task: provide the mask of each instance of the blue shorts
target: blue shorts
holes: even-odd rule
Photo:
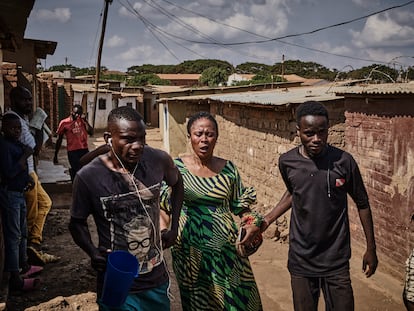
[[[98,301],[100,311],[151,311],[155,310],[160,311],[170,311],[170,301],[167,294],[168,285],[169,281],[157,287],[138,293],[128,295],[124,304],[119,307],[114,308],[107,306],[100,301]]]

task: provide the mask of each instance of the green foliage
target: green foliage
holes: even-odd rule
[[[127,78],[128,77],[124,75],[114,74],[108,74],[102,73],[102,76],[101,74],[100,79],[105,80],[125,81]]]
[[[271,73],[272,71],[272,66],[267,65],[253,62],[246,62],[236,66],[235,70],[237,73],[248,74],[262,74]]]
[[[302,77],[307,78],[316,78],[320,79],[333,80],[336,74],[332,71],[324,66],[314,62],[303,62],[299,60],[289,60],[284,62],[283,67],[284,74],[295,74]],[[272,67],[271,72],[275,74],[282,74],[282,63],[275,63]]]
[[[136,75],[131,78],[127,80],[127,85],[130,86],[136,86],[155,85],[170,85],[170,81],[161,79],[156,75],[154,74],[138,74],[140,75]]]
[[[384,82],[389,83],[396,80],[398,76],[398,71],[387,66],[383,65],[374,64],[369,66],[363,67],[359,69],[351,71],[347,73],[347,79],[370,79],[376,82]]]
[[[196,74],[202,72],[207,69],[213,67],[218,68],[224,71],[228,75],[232,73],[234,69],[232,65],[226,61],[217,60],[211,59],[199,59],[201,60],[197,60],[185,61],[178,65],[177,65],[176,69],[176,73],[181,73]]]
[[[255,84],[264,84],[281,82],[285,81],[281,77],[277,75],[267,74],[256,74],[251,80],[247,81],[243,81],[233,82],[233,86],[239,86]]]
[[[256,76],[250,81],[241,81],[236,84],[241,85],[256,83],[271,83],[271,75],[275,76],[273,82],[278,82],[275,77],[282,74],[282,63],[277,63],[270,65],[252,62],[246,62],[239,65],[234,68],[229,62],[212,59],[200,59],[196,60],[185,61],[177,65],[159,65],[145,64],[138,66],[129,67],[127,72],[128,78],[121,75],[105,75],[104,72],[108,69],[104,66],[101,67],[102,72],[101,79],[105,79],[123,81],[127,78],[129,85],[135,85],[158,84],[165,85],[170,83],[166,80],[162,80],[154,75],[159,73],[168,74],[174,74],[181,73],[185,74],[198,73],[203,73],[208,69],[206,73],[207,77],[202,77],[202,83],[209,85],[217,85],[226,81],[223,76],[227,77],[232,73],[255,74]],[[331,81],[335,80],[358,79],[365,79],[369,77],[374,83],[385,82],[414,80],[414,68],[410,67],[405,69],[397,68],[392,68],[385,65],[374,64],[354,70],[340,72],[335,69],[331,70],[315,62],[303,62],[299,60],[288,60],[283,63],[283,71],[284,75],[293,74],[306,78],[318,78]],[[69,70],[73,71],[75,76],[86,75],[96,75],[96,67],[79,68],[70,64],[64,65],[52,65],[47,71],[62,71]],[[45,68],[38,67],[37,71],[43,71]],[[217,69],[221,69],[220,73]]]
[[[158,73],[166,74],[175,73],[175,65],[159,65],[145,64],[141,66],[133,66],[128,68],[127,71],[128,74],[160,74]]]
[[[223,69],[227,72],[232,72],[233,66],[229,63],[225,61],[217,60],[201,59],[199,60],[195,60],[185,61],[177,65],[156,65],[146,64],[139,66],[133,66],[128,68],[127,73],[130,74],[147,74],[151,73],[156,74],[162,73],[163,74],[176,74],[180,73],[191,74],[197,74],[202,72],[206,69],[211,67],[215,67]]]
[[[212,67],[205,69],[202,73],[200,79],[200,83],[203,85],[207,85],[211,87],[216,86],[227,81],[227,74],[225,70],[217,67]]]

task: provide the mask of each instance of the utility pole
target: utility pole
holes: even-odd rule
[[[100,75],[101,59],[104,40],[105,35],[106,25],[107,18],[109,5],[114,0],[105,0],[104,16],[103,17],[101,33],[98,51],[98,54],[96,66],[95,85],[95,89],[93,106],[93,110],[92,127],[94,131],[95,129],[95,122],[97,105],[97,101],[99,82]]]
[[[284,54],[282,54],[282,58],[281,71],[281,76],[283,82],[284,76],[284,58],[285,58]]]

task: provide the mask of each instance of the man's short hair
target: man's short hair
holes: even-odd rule
[[[300,121],[303,116],[311,115],[316,116],[322,116],[326,117],[327,121],[329,121],[329,117],[328,112],[324,105],[319,102],[315,101],[309,101],[302,103],[298,108],[296,112],[296,121],[299,126],[300,122]]]
[[[16,86],[11,89],[9,96],[12,103],[15,103],[16,100],[23,97],[23,94],[28,92],[29,93],[31,94],[30,90],[22,86]]]
[[[143,119],[139,112],[132,108],[128,106],[122,106],[112,110],[109,114],[107,119],[108,125],[113,122],[119,120],[124,119],[129,121],[133,121],[142,122],[144,125]]]
[[[73,109],[76,108],[82,112],[83,112],[83,107],[79,104],[74,104],[73,107]]]
[[[2,119],[3,123],[5,121],[18,120],[21,119],[16,114],[12,113],[7,113],[2,116]]]

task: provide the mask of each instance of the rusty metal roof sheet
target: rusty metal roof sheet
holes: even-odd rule
[[[409,83],[398,83],[376,84],[371,84],[357,85],[350,87],[348,87],[343,90],[338,90],[336,94],[345,96],[348,95],[393,95],[410,94],[414,94],[414,81]]]
[[[301,103],[308,100],[325,101],[343,98],[343,96],[339,96],[335,94],[334,90],[329,90],[329,86],[325,86],[321,87],[303,87],[281,88],[263,91],[254,91],[233,93],[221,94],[210,94],[191,96],[183,96],[163,99],[158,101],[172,101],[201,100],[208,100],[208,99],[217,101],[226,102],[250,104],[269,105],[273,106],[276,105],[282,105],[290,103]]]

